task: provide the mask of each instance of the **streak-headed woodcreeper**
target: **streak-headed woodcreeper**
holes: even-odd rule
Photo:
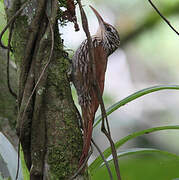
[[[81,44],[75,53],[72,59],[72,80],[75,87],[77,91],[79,103],[81,107],[82,112],[82,116],[84,136],[84,140],[82,154],[79,163],[79,167],[83,164],[85,160],[88,155],[88,152],[90,147],[92,135],[93,125],[95,114],[99,106],[99,102],[96,90],[94,87],[94,79],[91,62],[89,58],[89,53],[88,44],[86,38]],[[120,41],[119,35],[116,29],[111,25],[105,22],[100,15],[94,8],[90,6],[97,18],[99,23],[99,27],[96,34],[92,36],[92,43],[94,54],[94,60],[96,80],[99,86],[100,91],[101,95],[103,94],[105,75],[107,64],[108,56],[110,55],[119,47]]]

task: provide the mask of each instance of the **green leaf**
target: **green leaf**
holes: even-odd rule
[[[149,94],[153,92],[164,90],[179,90],[179,85],[162,85],[158,86],[155,86],[143,89],[132,94],[118,102],[113,105],[106,110],[106,114],[109,115],[116,110],[122,106],[123,106],[128,103],[138,98],[147,94]],[[95,127],[100,123],[102,119],[101,115],[99,116],[95,119],[94,127]]]
[[[20,156],[22,167],[23,176],[24,180],[30,180],[30,174],[25,162],[23,151],[21,145],[20,147]]]
[[[144,134],[148,134],[154,132],[164,130],[169,130],[173,129],[174,130],[178,130],[179,128],[179,126],[163,126],[159,127],[156,127],[143,130],[135,132],[121,139],[115,143],[115,148],[117,149],[125,143],[130,140],[136,137],[140,136]],[[99,155],[99,157],[95,159],[91,165],[90,164],[89,169],[91,172],[100,166],[103,162],[102,158]],[[109,157],[111,154],[111,149],[110,147],[106,149],[103,153],[105,158]]]
[[[178,169],[179,163],[179,156],[176,155],[168,152],[155,149],[138,148],[136,149],[132,149],[122,152],[118,154],[120,170],[121,174],[121,178],[127,180],[159,180],[170,180],[174,179],[179,178],[179,173]],[[102,165],[92,172],[90,172],[91,179],[94,180],[104,179],[107,180],[109,179],[108,173],[104,164],[102,164]],[[114,165],[112,160],[110,160],[109,163],[114,179],[117,179],[115,175],[115,170]]]

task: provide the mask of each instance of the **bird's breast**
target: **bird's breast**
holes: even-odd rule
[[[91,93],[94,85],[94,81],[92,67],[92,62],[89,58],[89,51],[87,41],[86,39],[85,41],[83,41],[79,48],[77,50],[73,58],[72,57],[72,61],[73,71],[72,69],[73,82],[77,90],[78,95],[79,97],[90,96]],[[99,38],[93,37],[92,40],[93,46],[95,71],[96,79],[97,80],[102,94],[104,87],[105,73],[107,65],[107,53],[104,48],[103,46],[103,42]],[[82,99],[84,98],[79,98]]]

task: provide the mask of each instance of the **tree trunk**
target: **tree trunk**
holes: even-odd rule
[[[52,180],[63,179],[67,179],[73,175],[78,169],[78,162],[81,154],[82,146],[82,135],[79,126],[79,121],[77,112],[71,95],[70,84],[67,75],[69,63],[64,56],[63,45],[59,34],[58,23],[59,14],[58,11],[58,4],[62,2],[47,0],[30,0],[20,14],[14,21],[12,43],[11,43],[17,67],[18,81],[18,109],[17,132],[20,139],[23,150],[26,163],[30,173],[31,179],[43,179],[43,178]],[[5,6],[8,21],[18,11],[22,5],[21,0],[5,0]],[[50,56],[53,42],[54,44],[52,57],[50,60]],[[53,33],[54,35],[54,43],[53,40]],[[33,94],[34,87],[35,89]]]
[[[18,140],[15,131],[16,120],[17,114],[17,104],[15,99],[10,93],[8,89],[7,82],[7,75],[6,71],[7,67],[7,50],[0,48],[0,131],[8,138],[15,148],[17,148],[17,144]],[[11,85],[14,90],[18,89],[17,88],[17,82],[16,69],[10,63],[10,75]]]

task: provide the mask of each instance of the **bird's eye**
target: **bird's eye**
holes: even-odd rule
[[[109,27],[108,26],[106,30],[110,32],[111,32],[111,28]]]

